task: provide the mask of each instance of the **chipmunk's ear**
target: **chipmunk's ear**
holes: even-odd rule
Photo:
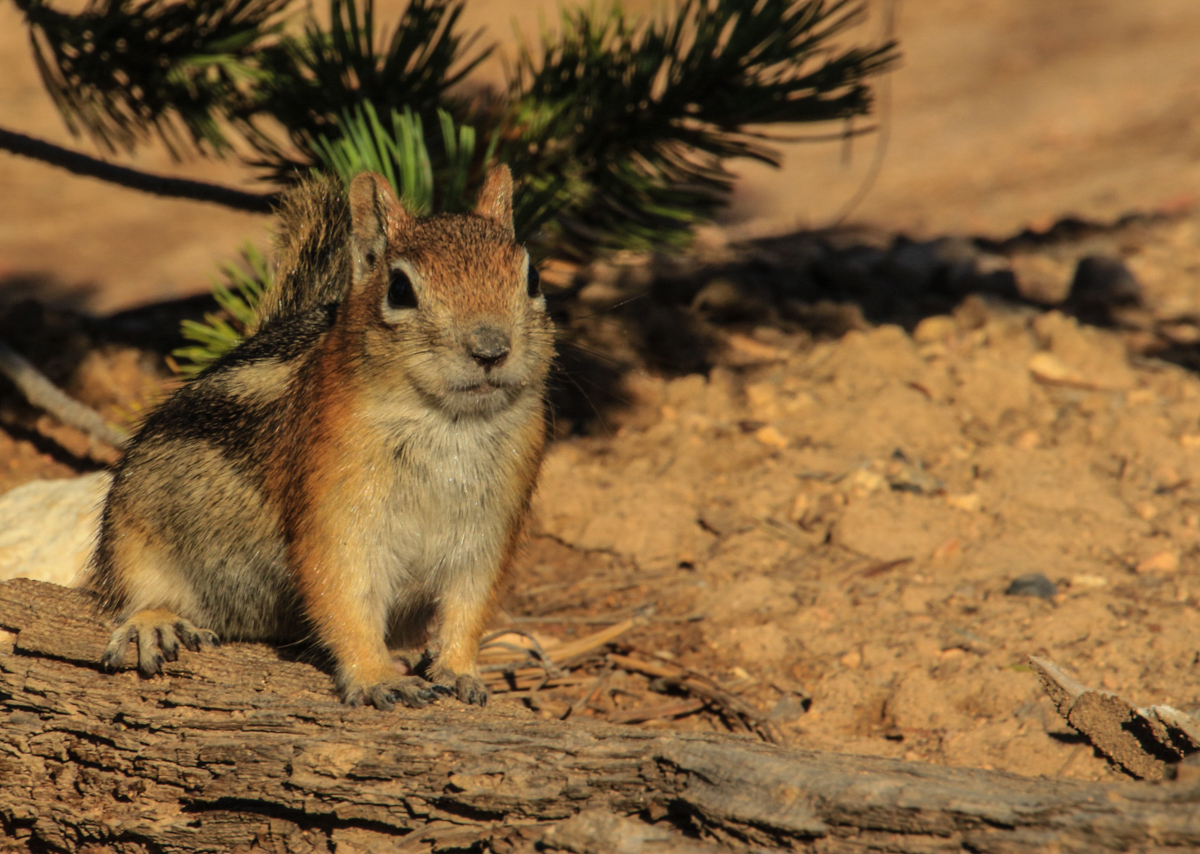
[[[512,197],[513,189],[511,173],[506,165],[501,164],[489,170],[474,209],[475,214],[492,220],[505,229],[510,237],[514,236]]]
[[[350,186],[349,199],[351,218],[351,245],[354,268],[354,282],[358,283],[369,273],[386,248],[388,238],[401,230],[413,218],[402,207],[387,180],[377,173],[365,172],[355,176]]]

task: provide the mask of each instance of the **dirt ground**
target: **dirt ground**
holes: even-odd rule
[[[1026,663],[1038,653],[1137,703],[1200,708],[1200,217],[1190,211],[1200,176],[1199,7],[1187,1],[958,4],[933,0],[902,5],[897,27],[907,59],[890,84],[891,135],[883,172],[847,226],[826,229],[869,169],[872,141],[858,142],[846,167],[839,149],[793,149],[782,176],[751,171],[728,217],[683,258],[623,257],[582,270],[551,269],[561,337],[553,443],[543,472],[532,535],[497,620],[550,642],[580,638],[631,618],[635,624],[614,641],[617,652],[700,673],[751,706],[796,746],[1090,779],[1120,776],[1059,720]],[[176,321],[203,308],[208,275],[246,237],[264,242],[265,220],[192,203],[156,201],[0,155],[0,334],[68,390],[117,421],[133,422],[172,381],[164,360]],[[660,685],[601,656],[579,664],[587,678],[526,700],[542,714],[592,716],[647,726],[726,729],[730,720],[714,704],[682,704]],[[96,468],[109,460],[82,437],[25,407],[7,387],[0,391],[0,488]],[[69,142],[39,86],[12,6],[0,7],[0,126]],[[248,175],[232,165],[174,164],[153,147],[130,161],[147,168],[235,183]],[[480,23],[507,19],[505,4],[475,3]]]

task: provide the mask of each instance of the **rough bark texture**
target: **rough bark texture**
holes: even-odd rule
[[[108,633],[80,591],[17,579],[0,585],[0,628],[15,633],[0,645],[0,850],[228,851],[434,851],[709,852],[783,847],[819,851],[1125,851],[1200,847],[1200,775],[1180,774],[1177,783],[1109,786],[785,749],[733,736],[658,732],[540,720],[512,702],[472,709],[447,700],[429,710],[384,712],[344,707],[334,698],[327,673],[267,646],[242,644],[185,656],[159,679],[142,681],[132,672],[104,675],[95,666]]]
[[[1115,694],[1087,687],[1050,660],[1034,656],[1030,662],[1058,711],[1069,724],[1088,739],[1098,751],[1132,775],[1142,779],[1154,781],[1179,775],[1178,763],[1190,757],[1189,763],[1194,764],[1200,753],[1200,724],[1194,716],[1164,705],[1139,708]]]

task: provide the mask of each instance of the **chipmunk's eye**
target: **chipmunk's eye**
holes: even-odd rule
[[[541,293],[540,284],[540,275],[537,269],[530,263],[527,270],[527,292],[530,297],[536,297]]]
[[[387,297],[389,308],[417,308],[417,301],[415,292],[410,278],[403,270],[393,269],[390,274]]]

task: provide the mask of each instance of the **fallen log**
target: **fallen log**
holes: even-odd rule
[[[268,851],[274,852],[433,851],[711,852],[783,848],[833,852],[1155,851],[1200,846],[1200,774],[1181,773],[1174,783],[1104,785],[782,748],[743,737],[703,733],[678,733],[542,720],[512,701],[480,709],[446,701],[421,711],[348,708],[336,701],[328,674],[303,658],[304,651],[241,643],[185,656],[155,680],[141,680],[132,672],[102,674],[96,664],[108,634],[83,592],[27,580],[0,583],[0,656],[0,851]]]

